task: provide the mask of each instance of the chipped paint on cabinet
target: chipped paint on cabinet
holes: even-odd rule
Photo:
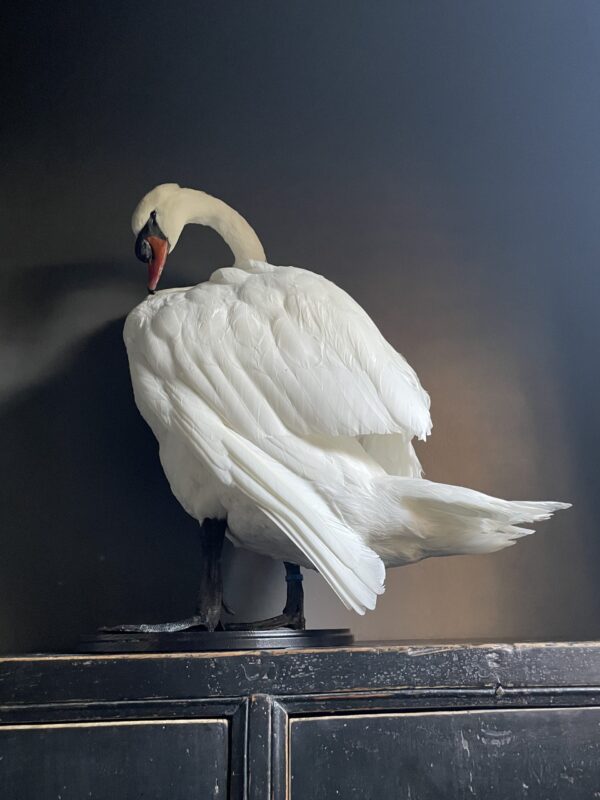
[[[600,643],[518,644],[375,644],[331,649],[92,656],[59,655],[0,658],[0,795],[3,800],[45,800],[162,798],[229,798],[235,800],[306,800],[367,798],[456,798],[576,800],[600,797]]]

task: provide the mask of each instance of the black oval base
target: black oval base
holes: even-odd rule
[[[295,630],[283,628],[263,631],[185,631],[173,633],[102,633],[81,637],[77,648],[77,652],[102,654],[123,653],[205,652],[215,652],[249,650],[292,649],[307,648],[347,646],[353,644],[354,638],[350,629]]]

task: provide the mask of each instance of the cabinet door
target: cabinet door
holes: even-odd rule
[[[131,800],[136,797],[146,800],[199,800],[205,798],[225,798],[227,794],[228,735],[226,720],[170,720],[164,721],[105,722],[0,727],[0,799],[7,800]]]
[[[550,709],[523,709],[423,712],[339,717],[300,718],[290,722],[290,770],[291,800],[405,800],[460,800],[464,798],[487,800],[526,798],[533,800],[572,800],[600,798],[600,708]]]

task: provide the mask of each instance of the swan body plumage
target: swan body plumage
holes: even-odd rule
[[[167,183],[145,196],[134,213],[133,230],[138,237],[151,214],[171,251],[187,221],[211,225],[221,233],[234,252],[235,266],[217,269],[207,282],[185,288],[159,291],[145,299],[128,316],[124,331],[136,404],[159,442],[161,463],[174,494],[187,512],[201,522],[206,518],[227,519],[228,535],[235,544],[262,554],[317,569],[347,607],[363,614],[384,590],[385,569],[433,556],[494,552],[533,531],[523,526],[545,519],[568,503],[504,501],[470,489],[425,481],[411,440],[426,438],[431,429],[429,398],[408,362],[392,348],[363,309],[349,295],[322,276],[301,268],[269,265],[257,235],[237,212],[209,195]]]

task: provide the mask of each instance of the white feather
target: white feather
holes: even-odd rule
[[[217,270],[206,283],[184,289],[162,291],[142,302],[128,317],[124,331],[137,405],[160,442],[161,460],[172,489],[184,508],[200,521],[207,517],[227,517],[231,538],[244,547],[318,569],[346,606],[362,614],[384,589],[385,566],[395,566],[431,556],[494,551],[531,531],[519,526],[545,518],[567,504],[506,502],[466,489],[421,480],[421,468],[410,440],[427,436],[431,429],[429,398],[411,367],[384,339],[371,319],[346,293],[321,276],[295,267],[277,267],[266,263],[259,240],[243,218],[216,198],[168,184],[147,195],[134,214],[134,227],[140,229],[153,209],[164,230],[174,229],[177,239],[185,221],[203,222],[217,228],[233,248],[237,266]]]

